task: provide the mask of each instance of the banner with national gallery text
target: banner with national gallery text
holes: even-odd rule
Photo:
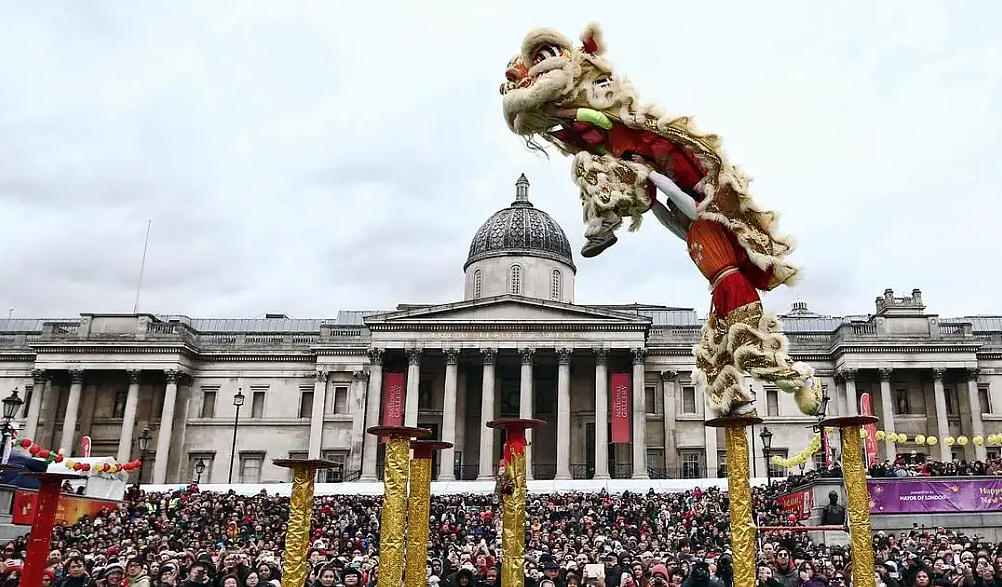
[[[405,385],[405,374],[401,372],[400,373],[391,372],[383,374],[383,388],[382,424],[386,426],[402,426],[404,419]]]
[[[611,378],[611,442],[618,444],[629,444],[631,440],[630,420],[631,406],[631,396],[630,373],[612,373]]]
[[[876,436],[877,428],[875,423],[865,425],[866,436],[864,440],[867,463],[867,467],[878,462],[878,442]],[[871,397],[869,393],[863,393],[860,398],[860,414],[864,416],[873,416],[871,401]]]

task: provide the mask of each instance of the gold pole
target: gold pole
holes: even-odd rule
[[[749,477],[749,449],[745,425],[725,427],[727,459],[728,489],[731,541],[733,556],[733,587],[755,587],[755,556],[756,529],[752,513],[752,500]]]
[[[379,537],[379,550],[380,557],[377,587],[400,587],[403,579],[405,547],[404,540],[407,517],[407,501],[409,469],[410,441],[412,437],[429,435],[431,430],[395,426],[369,427],[368,433],[386,438],[384,466],[384,495]]]
[[[831,419],[824,423],[829,426],[834,425],[840,428],[843,473],[847,496],[847,504],[851,545],[852,573],[852,582],[855,587],[875,587],[875,569],[870,516],[870,499],[863,462],[861,431],[863,425],[876,422],[877,418],[870,416],[860,416]]]
[[[502,494],[502,548],[500,584],[506,587],[524,587],[525,537],[525,524],[527,493],[526,430],[539,427],[545,424],[542,420],[504,418],[488,422],[487,426],[493,428],[501,428],[506,430],[506,441],[504,447],[505,478],[500,485],[511,493]]]
[[[272,462],[276,465],[292,469],[293,473],[287,534],[285,540],[285,549],[283,557],[283,580],[289,585],[305,585],[308,569],[307,553],[309,546],[316,472],[320,469],[328,468],[334,466],[333,462],[319,460],[277,459]]]
[[[408,516],[406,542],[406,563],[404,581],[405,587],[425,587],[427,583],[426,569],[429,535],[432,468],[432,454],[435,449],[451,448],[452,443],[418,440],[410,442],[415,454],[410,463],[410,473],[408,505]]]

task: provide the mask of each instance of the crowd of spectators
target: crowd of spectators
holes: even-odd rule
[[[899,455],[894,462],[886,461],[869,468],[870,477],[880,478],[895,477],[941,477],[1002,475],[1002,459],[990,459],[986,461],[976,461],[956,460],[949,462],[944,462],[927,459],[921,454],[913,452],[907,455]]]
[[[169,493],[132,492],[118,508],[54,531],[45,587],[282,587],[281,558],[290,500],[263,492],[250,496],[200,491],[193,485],[186,490]],[[586,493],[530,494],[527,509],[525,577],[527,587],[732,587],[733,580],[726,493],[710,488],[673,493]],[[917,528],[906,534],[876,536],[877,587],[1002,587],[1002,549],[976,537],[946,530]],[[427,575],[429,587],[485,587],[499,585],[500,542],[495,495],[466,494],[432,497]],[[380,496],[318,496],[315,501],[308,584],[287,587],[369,587],[375,585],[379,562]],[[805,533],[782,531],[760,536],[757,587],[849,587],[852,557],[847,547],[810,542]],[[810,472],[754,491],[754,510],[761,526],[795,523],[781,510],[775,495],[820,473]],[[2,587],[17,587],[26,544],[22,537],[4,545]]]

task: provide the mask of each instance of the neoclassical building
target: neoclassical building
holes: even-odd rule
[[[73,319],[0,319],[0,396],[16,388],[26,401],[14,424],[40,443],[79,455],[81,437],[91,437],[93,454],[138,459],[137,438],[145,428],[153,434],[143,481],[155,482],[256,483],[288,481],[288,471],[271,465],[272,458],[325,457],[340,464],[329,480],[375,479],[381,475],[381,444],[363,431],[389,417],[427,428],[456,447],[437,456],[438,480],[489,478],[494,472],[503,439],[483,423],[504,416],[536,417],[549,424],[535,432],[530,451],[531,474],[538,479],[715,477],[727,467],[722,437],[704,426],[704,401],[690,381],[692,350],[703,321],[693,309],[654,305],[579,305],[574,302],[575,265],[569,241],[557,222],[529,202],[529,182],[522,175],[515,184],[515,201],[489,218],[474,235],[464,267],[465,299],[437,305],[402,304],[391,310],[340,310],[328,319],[294,319],[278,314],[259,319],[192,318],[172,315],[83,314]],[[942,317],[927,311],[919,289],[901,297],[886,289],[869,313],[839,317],[817,314],[800,301],[782,318],[794,358],[813,364],[831,396],[828,414],[856,413],[866,393],[883,428],[910,435],[973,436],[1002,432],[1002,316]],[[773,437],[771,455],[794,455],[809,443],[814,420],[800,415],[790,396],[755,381],[756,403]],[[1000,452],[998,446],[940,446],[932,449],[937,458],[980,458]],[[612,410],[630,420],[628,437],[612,444]],[[764,476],[768,460],[759,447],[752,450],[755,475]],[[884,443],[880,455],[930,448]],[[612,380],[628,383],[617,404],[613,407]],[[245,400],[239,412],[233,401],[238,392]]]

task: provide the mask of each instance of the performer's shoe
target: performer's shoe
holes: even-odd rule
[[[580,253],[584,258],[591,258],[600,254],[605,250],[615,244],[619,239],[612,231],[593,236],[588,238],[588,241],[581,250]]]

